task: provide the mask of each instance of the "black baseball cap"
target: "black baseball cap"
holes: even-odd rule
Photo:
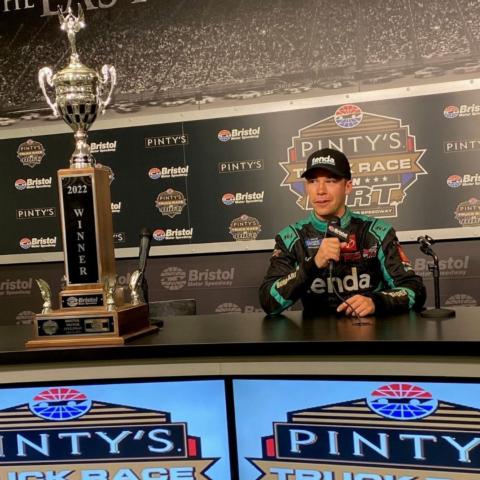
[[[342,178],[351,179],[351,171],[349,162],[345,154],[337,150],[328,148],[324,148],[314,152],[308,157],[307,162],[306,169],[300,177],[307,178],[312,174],[312,172],[318,169],[322,169],[327,171],[338,177]]]

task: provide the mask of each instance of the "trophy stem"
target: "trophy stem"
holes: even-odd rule
[[[81,65],[78,53],[75,52],[70,55],[70,65]]]
[[[96,164],[94,157],[91,154],[91,149],[87,142],[87,135],[86,130],[80,129],[75,132],[74,136],[75,140],[75,150],[72,155],[70,160],[70,164],[71,168],[85,168],[93,166]]]

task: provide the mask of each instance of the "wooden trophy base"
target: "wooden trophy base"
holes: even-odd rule
[[[148,319],[148,308],[147,304],[135,305],[126,304],[108,312],[105,308],[74,308],[54,310],[48,313],[36,314],[34,321],[34,339],[26,342],[26,348],[41,348],[79,346],[122,345],[138,337],[158,331],[158,327],[151,326]]]

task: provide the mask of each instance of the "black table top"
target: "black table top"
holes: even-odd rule
[[[0,326],[0,364],[37,363],[63,362],[67,361],[194,357],[281,356],[371,355],[442,356],[480,356],[480,307],[457,307],[455,318],[440,320],[426,319],[413,312],[395,316],[370,318],[368,325],[355,325],[350,318],[335,316],[306,316],[301,312],[287,312],[281,316],[267,317],[261,313],[247,314],[222,314],[163,317],[163,327],[156,333],[142,337],[122,346],[98,346],[38,349],[25,349],[25,342],[31,338],[32,326]]]

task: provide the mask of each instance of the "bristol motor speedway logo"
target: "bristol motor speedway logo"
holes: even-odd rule
[[[430,390],[410,382],[384,382],[375,387],[364,398],[287,412],[287,421],[273,421],[273,434],[261,437],[261,458],[246,458],[262,475],[251,478],[267,480],[480,480],[480,440],[478,429],[480,410],[436,398]],[[299,391],[300,386],[290,385],[291,391]],[[278,392],[273,388],[273,395]]]
[[[356,105],[343,105],[328,117],[300,129],[297,136],[293,137],[287,152],[287,161],[279,163],[286,175],[281,184],[289,189],[296,197],[298,206],[304,210],[312,210],[306,193],[304,181],[300,176],[305,169],[308,156],[316,150],[327,147],[343,151],[349,159],[352,171],[353,192],[347,197],[347,205],[356,212],[381,218],[394,218],[398,216],[398,210],[407,196],[407,191],[417,180],[419,176],[427,173],[420,161],[426,150],[416,148],[416,137],[410,131],[410,126],[403,124],[402,119],[366,112]]]
[[[204,439],[190,434],[187,422],[173,421],[169,412],[122,405],[96,400],[79,388],[63,387],[39,389],[26,403],[1,410],[1,437],[2,441],[0,475],[2,479],[19,480],[37,479],[78,480],[106,480],[173,479],[212,480],[208,470],[218,461],[219,457],[208,458],[201,454]],[[162,396],[152,391],[161,403]],[[146,384],[140,384],[140,388],[144,388]]]
[[[29,250],[30,248],[34,249],[41,248],[56,248],[57,244],[57,237],[55,236],[53,237],[34,237],[30,238],[28,237],[24,237],[19,240],[19,246],[24,250]]]
[[[480,115],[480,104],[473,103],[471,104],[462,104],[458,106],[454,105],[449,105],[445,107],[443,113],[444,117],[448,119],[452,119],[466,117],[476,116]]]
[[[241,140],[258,139],[260,136],[261,128],[262,127],[258,126],[254,128],[245,128],[237,129],[235,128],[231,130],[225,129],[220,130],[217,134],[217,137],[219,141],[224,143],[230,141]]]
[[[52,188],[52,177],[43,177],[41,178],[25,178],[27,179],[20,178],[15,180],[14,184],[16,189],[20,191],[25,190],[31,189]]]

